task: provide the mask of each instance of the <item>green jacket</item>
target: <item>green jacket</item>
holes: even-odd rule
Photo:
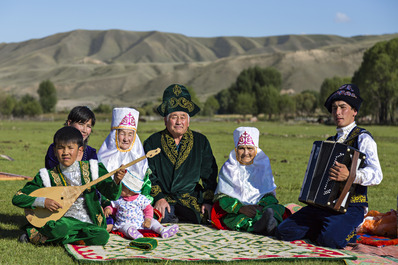
[[[13,205],[23,208],[34,209],[32,205],[37,197],[28,196],[30,193],[41,188],[53,186],[68,186],[58,164],[58,166],[50,170],[42,169],[35,177],[32,181],[27,182],[23,188],[21,189],[13,196],[12,201]],[[110,176],[104,180],[91,187],[83,192],[84,199],[87,206],[89,216],[94,223],[101,227],[106,228],[106,223],[104,214],[100,203],[99,194],[95,191],[97,190],[105,197],[110,200],[115,200],[120,197],[122,185],[117,185]],[[97,163],[93,162],[91,165],[90,161],[79,161],[80,168],[82,185],[83,185],[93,180],[93,172],[98,172],[98,178],[108,173],[105,167],[102,163],[98,163],[98,169],[92,169],[91,167]],[[49,179],[47,178],[46,174],[43,174],[43,170],[47,170]],[[95,179],[97,176],[95,173],[94,175]]]
[[[200,212],[200,205],[204,203],[212,204],[212,201],[217,183],[217,178],[218,168],[208,140],[205,136],[197,132],[192,131],[188,129],[181,139],[178,150],[174,140],[170,133],[166,129],[150,136],[144,143],[145,152],[161,147],[161,152],[154,157],[148,160],[149,167],[152,171],[150,178],[152,185],[151,194],[154,198],[154,202],[164,198],[172,205],[178,203],[195,210],[196,212]]]

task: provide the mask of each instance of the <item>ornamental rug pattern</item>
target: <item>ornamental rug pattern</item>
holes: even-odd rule
[[[279,241],[272,238],[243,232],[220,230],[216,230],[210,227],[206,226],[191,224],[180,224],[180,229],[177,235],[171,238],[166,239],[158,238],[158,245],[155,249],[150,251],[142,250],[136,250],[127,248],[130,241],[114,234],[110,234],[110,239],[106,246],[89,246],[65,245],[66,250],[77,260],[106,261],[128,259],[162,260],[185,261],[222,261],[245,260],[268,260],[291,259],[332,259],[336,260],[351,259],[356,259],[356,257],[337,250],[322,247],[318,247],[301,240],[290,242]]]

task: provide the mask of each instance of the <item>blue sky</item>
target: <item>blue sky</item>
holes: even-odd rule
[[[78,29],[97,30],[116,29],[134,31],[150,31],[155,30],[163,32],[177,33],[193,37],[239,36],[258,37],[292,34],[332,34],[347,37],[359,35],[373,35],[398,33],[398,0],[335,0],[331,1],[323,0],[205,0],[198,1],[188,0],[183,1],[171,0],[106,0],[59,0],[0,0],[0,42],[19,42],[31,39],[41,38],[54,34]]]

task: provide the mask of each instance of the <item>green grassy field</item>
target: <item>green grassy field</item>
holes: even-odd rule
[[[315,140],[323,140],[336,132],[334,126],[330,126],[311,124],[288,124],[264,122],[248,123],[241,123],[221,121],[197,121],[193,120],[190,128],[206,135],[210,142],[219,167],[224,163],[233,147],[232,131],[239,126],[255,126],[261,131],[260,146],[270,158],[277,188],[277,197],[281,203],[298,202],[297,200],[303,179],[312,145]],[[56,120],[52,122],[22,121],[8,121],[2,120],[0,124],[0,154],[6,154],[16,160],[10,161],[0,158],[0,171],[33,177],[44,164],[44,156],[56,130],[62,126],[64,120]],[[1,181],[2,188],[0,192],[0,264],[70,264],[74,261],[61,246],[53,246],[37,247],[30,244],[21,244],[16,240],[22,232],[20,229],[26,221],[23,214],[23,210],[12,205],[11,199],[15,192],[24,185],[26,181]],[[370,202],[369,208],[381,211],[388,211],[397,207],[397,185],[398,177],[396,171],[398,167],[395,160],[397,156],[398,144],[398,127],[376,126],[365,126],[373,135],[378,145],[379,156],[384,175],[384,179],[380,185],[369,188],[368,194]],[[110,131],[110,116],[107,121],[104,119],[96,123],[88,145],[98,149]],[[152,133],[164,128],[163,121],[154,122],[140,122],[138,126],[138,134],[143,142]],[[343,262],[311,261],[306,260],[294,262],[267,262],[267,264],[343,264]],[[258,262],[239,262],[239,264],[258,264]],[[148,262],[141,262],[135,261],[134,264],[148,264]],[[131,262],[117,262],[117,264],[131,264]],[[162,263],[172,264],[170,261]]]

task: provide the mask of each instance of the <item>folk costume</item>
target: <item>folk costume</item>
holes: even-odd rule
[[[99,161],[104,164],[108,171],[112,171],[118,168],[123,164],[125,165],[145,155],[143,147],[137,132],[139,117],[139,112],[132,108],[114,108],[112,118],[111,131],[100,148],[98,154]],[[152,201],[154,200],[149,195],[151,187],[151,183],[149,179],[150,170],[148,166],[148,160],[145,159],[127,168],[126,176],[130,175],[145,181],[142,187],[142,194],[148,197]],[[130,147],[126,150],[124,150],[119,147],[118,138],[119,129],[134,130],[134,138]],[[125,178],[121,181],[124,183],[130,178]]]
[[[88,189],[80,196],[63,217],[56,221],[48,221],[41,229],[28,224],[26,227],[26,231],[31,242],[37,244],[52,243],[67,244],[82,240],[85,245],[105,245],[109,238],[109,234],[106,229],[105,217],[102,208],[100,204],[97,189],[104,196],[111,200],[117,199],[121,193],[121,185],[116,185],[111,176]],[[26,183],[26,185],[13,196],[12,202],[15,206],[33,209],[37,207],[44,207],[45,198],[41,197],[32,197],[28,195],[35,190],[45,187],[60,186],[79,186],[90,182],[108,173],[104,165],[96,160],[88,161],[75,161],[70,167],[65,167],[61,164],[50,170],[42,168],[32,181]]]
[[[144,224],[145,219],[150,219],[150,229],[161,235],[162,238],[167,238],[173,236],[178,232],[179,228],[177,224],[167,227],[163,227],[157,220],[153,218],[154,210],[151,204],[151,200],[139,193],[145,181],[143,181],[131,175],[126,175],[123,180],[123,184],[130,192],[122,192],[122,196],[116,201],[112,201],[110,206],[107,206],[112,210],[112,214],[115,218],[115,224],[112,230],[119,231],[128,238],[135,239],[143,237],[143,235],[137,230],[141,229],[145,229]]]
[[[56,157],[54,151],[54,144],[52,143],[49,147],[46,154],[45,159],[45,168],[50,169],[54,168],[55,167],[59,164],[59,162]],[[84,148],[83,156],[81,160],[82,161],[88,161],[92,159],[98,160],[97,156],[96,149],[88,145],[85,145]]]
[[[355,148],[366,155],[364,166],[357,170],[354,184],[358,184],[355,189],[352,196],[346,213],[335,213],[329,210],[324,209],[311,206],[305,206],[287,219],[278,226],[276,236],[280,239],[290,241],[298,239],[307,238],[313,240],[319,245],[334,248],[344,248],[347,244],[356,242],[356,232],[357,228],[363,221],[368,209],[367,186],[378,185],[382,180],[383,176],[377,152],[377,145],[370,133],[363,129],[358,127],[355,122],[341,128],[337,128],[337,134],[327,139],[346,144]],[[325,103],[325,107],[331,112],[333,102],[339,100],[344,101],[350,105],[358,111],[362,102],[358,88],[352,84],[343,85],[343,86],[331,94]]]
[[[282,222],[285,211],[285,207],[279,204],[276,198],[274,178],[272,172],[269,158],[259,147],[259,132],[257,128],[251,127],[239,127],[233,132],[235,147],[230,153],[229,157],[220,170],[218,184],[215,197],[215,205],[212,212],[212,220],[215,227],[221,229],[226,229],[241,231],[265,233],[264,231],[254,231],[254,224],[260,220],[267,208],[271,208],[273,212],[272,216],[278,223]],[[253,146],[256,150],[256,154],[250,165],[245,165],[241,163],[237,157],[237,148],[242,145],[247,146]],[[245,205],[259,205],[263,207],[262,210],[258,210],[255,217],[251,218],[239,212],[240,208]]]
[[[151,194],[154,198],[154,203],[163,198],[168,202],[171,208],[171,213],[166,212],[166,216],[162,218],[162,222],[175,222],[180,221],[194,223],[202,223],[201,205],[205,203],[212,204],[212,201],[217,183],[217,166],[209,141],[203,134],[187,129],[177,147],[173,137],[167,129],[167,128],[150,136],[144,143],[145,152],[160,147],[162,151],[148,162],[152,173],[150,177],[152,184]],[[200,109],[196,104],[191,101],[191,97],[187,89],[183,86],[175,84],[168,87],[164,92],[162,104],[157,108],[158,112],[164,117],[173,112],[178,111],[184,111],[191,117],[197,113]]]

